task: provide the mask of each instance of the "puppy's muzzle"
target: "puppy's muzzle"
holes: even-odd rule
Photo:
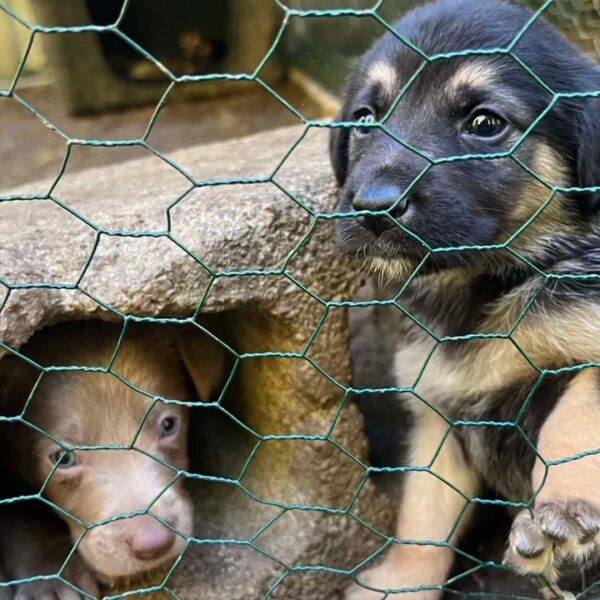
[[[408,208],[408,198],[402,198],[402,189],[394,183],[383,181],[376,181],[364,185],[360,188],[352,200],[352,207],[354,211],[387,211],[389,215],[396,219],[401,218]],[[395,227],[395,223],[385,214],[378,215],[362,215],[356,218],[359,224],[377,236]]]

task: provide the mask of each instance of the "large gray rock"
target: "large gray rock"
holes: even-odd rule
[[[82,172],[66,171],[48,199],[0,201],[0,340],[16,350],[39,328],[63,320],[87,318],[160,317],[191,318],[201,305],[201,314],[212,317],[238,352],[294,352],[294,357],[265,356],[242,361],[239,394],[226,405],[252,432],[219,415],[200,419],[193,442],[208,473],[237,480],[237,484],[203,480],[191,485],[197,508],[196,537],[220,543],[192,543],[167,585],[178,597],[228,600],[260,598],[273,588],[272,598],[334,599],[349,580],[338,571],[352,569],[385,541],[357,521],[355,514],[378,531],[390,532],[391,509],[369,482],[361,488],[368,463],[362,418],[344,387],[350,384],[346,309],[336,303],[352,298],[358,283],[354,266],[346,262],[336,247],[332,220],[314,218],[334,210],[335,193],[327,156],[326,130],[312,129],[280,167],[276,168],[303,130],[295,127],[224,143],[181,150],[169,157],[186,165],[187,174],[197,182],[208,179],[233,182],[215,186],[193,186],[189,179],[149,152],[147,158]],[[241,183],[247,178],[260,178],[261,183]]]

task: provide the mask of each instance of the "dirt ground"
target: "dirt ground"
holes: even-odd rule
[[[298,118],[257,84],[249,83],[244,90],[217,98],[167,102],[154,125],[148,140],[152,146],[165,153],[180,148],[242,136],[268,129],[299,123]],[[0,97],[0,194],[16,188],[22,193],[32,193],[27,184],[32,181],[42,179],[50,181],[57,176],[64,159],[67,145],[63,138],[44,125],[40,119],[13,99]],[[46,85],[28,86],[18,93],[24,100],[69,137],[81,139],[138,139],[143,135],[155,109],[154,105],[98,115],[75,117],[68,115],[63,107],[60,96],[52,86]],[[278,93],[308,118],[320,117],[320,108],[296,86],[289,82],[276,87]],[[96,148],[68,168],[83,169],[126,159],[128,151],[110,152],[103,148]],[[132,159],[144,151],[139,148],[128,149]]]

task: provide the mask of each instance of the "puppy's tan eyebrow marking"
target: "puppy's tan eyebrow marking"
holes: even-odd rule
[[[489,63],[485,61],[478,61],[476,62],[469,62],[461,65],[453,75],[448,83],[448,90],[453,93],[462,87],[467,86],[474,88],[485,88],[491,84],[496,80],[493,76],[493,69]]]
[[[389,98],[393,97],[396,91],[397,81],[397,73],[395,68],[391,64],[383,62],[376,63],[369,68],[367,75],[369,83],[380,86],[381,92]]]

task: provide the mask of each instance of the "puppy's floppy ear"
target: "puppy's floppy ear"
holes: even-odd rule
[[[600,98],[586,98],[581,106],[577,136],[577,171],[578,187],[593,187],[600,186]],[[586,215],[600,210],[600,192],[589,192],[576,195]]]
[[[40,374],[38,370],[14,355],[8,354],[0,360],[0,415],[14,415],[19,413],[23,410],[26,401],[33,388],[33,386]]]
[[[179,346],[182,359],[199,396],[202,401],[208,402],[225,381],[229,364],[225,348],[206,334],[185,332],[179,340]]]

